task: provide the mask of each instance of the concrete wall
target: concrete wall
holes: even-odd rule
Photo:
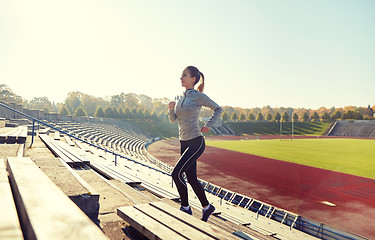
[[[9,103],[1,102],[3,104],[18,111],[30,116],[39,120],[47,120],[52,122],[63,121],[73,121],[77,120],[77,118],[72,116],[65,116],[55,113],[44,113],[43,111],[37,110],[32,110],[24,108],[23,105],[13,103]],[[0,118],[3,118],[8,120],[11,119],[25,119],[26,117],[22,115],[5,108],[0,106]],[[87,118],[85,118],[80,121],[87,121]]]

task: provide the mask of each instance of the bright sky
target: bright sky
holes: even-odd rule
[[[197,66],[206,76],[205,93],[220,105],[247,108],[269,106],[276,107],[301,107],[315,109],[324,106],[328,108],[351,105],[364,107],[375,105],[375,0],[268,0],[233,0],[178,1],[172,0],[66,0],[62,1],[42,0],[0,0],[0,83],[5,83],[17,94],[29,100],[35,97],[48,97],[51,101],[63,102],[69,92],[78,91],[98,97],[104,97],[124,93],[144,94],[154,98],[167,97],[171,99],[182,91],[179,78],[184,67],[191,65]]]

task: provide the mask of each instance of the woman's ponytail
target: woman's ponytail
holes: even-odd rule
[[[203,73],[199,72],[200,76],[200,81],[198,86],[197,89],[199,92],[203,92],[204,88],[204,77]]]
[[[204,88],[204,77],[203,73],[200,72],[196,67],[192,66],[189,66],[184,69],[187,69],[190,73],[191,77],[195,77],[196,79],[195,84],[198,84],[197,90],[200,92],[203,92]]]

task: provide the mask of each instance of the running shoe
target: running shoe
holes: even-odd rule
[[[192,215],[192,211],[190,205],[189,207],[186,211],[181,205],[180,210],[190,215]]]
[[[207,222],[210,215],[215,211],[215,207],[213,205],[209,204],[209,208],[206,210],[203,209],[202,212],[202,216],[201,220]]]

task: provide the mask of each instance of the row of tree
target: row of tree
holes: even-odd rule
[[[105,98],[97,97],[82,93],[77,91],[69,93],[63,103],[53,103],[46,97],[36,97],[29,101],[16,94],[4,84],[0,84],[0,100],[7,102],[13,102],[24,105],[27,109],[36,109],[51,113],[56,112],[64,115],[87,116],[110,118],[133,119],[167,119],[169,98],[157,98],[153,99],[143,94],[138,95],[133,93],[123,93]],[[261,108],[252,108],[250,109],[236,108],[229,106],[223,106],[222,120],[227,121],[292,121],[328,121],[342,119],[373,119],[375,110],[375,106],[362,107],[348,106],[341,108],[337,108],[333,107],[328,109],[324,107],[314,110],[302,108],[290,108],[265,106]],[[201,117],[208,117],[212,115],[212,110],[206,108],[202,108]]]
[[[155,111],[150,112],[148,109],[139,108],[137,109],[133,108],[131,111],[129,108],[122,109],[122,108],[117,109],[116,107],[111,107],[109,106],[104,109],[102,107],[98,107],[94,114],[94,117],[122,119],[139,119],[160,120],[164,120],[168,117],[166,113],[162,111],[159,112]],[[86,111],[82,107],[78,107],[72,115],[80,117],[87,117],[88,115]],[[59,114],[67,116],[71,115],[67,107],[63,105],[58,112]]]
[[[295,121],[310,122],[308,121],[316,122],[320,121],[327,122],[342,119],[346,120],[344,119],[360,120],[364,119],[363,115],[358,111],[348,110],[343,114],[339,111],[335,111],[331,117],[326,111],[320,116],[316,111],[312,113],[310,117],[307,112],[303,112],[300,116],[294,112],[291,119],[287,112],[283,112],[282,115],[278,112],[273,115],[269,112],[264,116],[260,111],[256,116],[250,112],[246,116],[242,113],[238,114],[235,112],[233,112],[230,117],[225,111],[221,117],[223,121],[271,121],[280,122],[280,121],[284,122]]]
[[[364,107],[347,106],[343,108],[337,108],[333,107],[328,109],[324,107],[314,110],[302,108],[273,108],[269,106],[265,106],[261,108],[244,109],[242,108],[234,108],[229,106],[223,107],[225,113],[226,113],[228,121],[252,121],[256,120],[279,121],[290,121],[292,116],[294,121],[319,121],[317,120],[326,121],[344,119],[373,119],[374,117],[375,105],[371,107],[368,104],[368,108]]]

